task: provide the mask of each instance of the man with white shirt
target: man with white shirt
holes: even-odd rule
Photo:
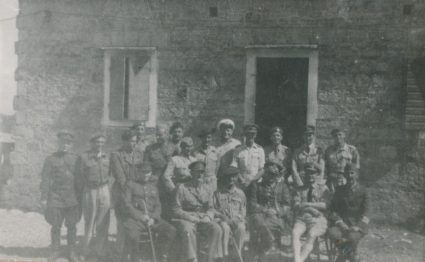
[[[243,191],[248,187],[253,180],[260,178],[263,174],[264,170],[263,170],[265,162],[265,154],[263,148],[259,145],[255,143],[255,139],[258,131],[258,126],[254,124],[251,124],[244,127],[245,144],[235,149],[233,160],[231,166],[237,167],[239,170],[239,186]]]

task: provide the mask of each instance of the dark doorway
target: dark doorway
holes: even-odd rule
[[[257,70],[256,81],[256,99],[255,116],[256,122],[260,127],[260,131],[258,135],[257,141],[264,146],[270,144],[269,137],[269,131],[271,127],[276,126],[283,127],[284,135],[283,143],[291,148],[296,148],[301,144],[303,131],[306,125],[307,105],[308,79],[308,74],[309,62],[308,58],[281,58],[257,58],[256,66]]]

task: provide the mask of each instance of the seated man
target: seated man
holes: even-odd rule
[[[351,262],[357,261],[356,256],[358,243],[362,237],[366,235],[368,231],[368,224],[369,220],[366,216],[368,201],[367,194],[364,188],[361,187],[358,182],[358,170],[355,164],[346,164],[344,176],[347,182],[346,185],[336,187],[336,191],[330,206],[330,219],[331,227],[328,232],[330,236],[335,242],[340,251],[340,253],[336,261],[340,262],[348,260]]]
[[[158,192],[155,183],[149,182],[150,173],[146,174],[140,174],[135,183],[128,186],[124,189],[123,203],[120,211],[122,215],[126,239],[125,249],[121,255],[121,260],[126,262],[129,251],[131,255],[131,261],[139,261],[141,255],[139,251],[138,244],[141,234],[151,229],[151,237],[157,236],[153,243],[157,254],[161,262],[172,261],[167,259],[170,246],[176,235],[176,230],[172,225],[161,219],[160,215],[161,209]]]
[[[280,233],[285,229],[285,225],[290,221],[291,214],[290,213],[291,195],[289,189],[283,176],[281,176],[281,171],[283,167],[280,163],[270,161],[265,164],[265,172],[262,178],[252,183],[248,188],[248,211],[250,222],[250,229],[252,240],[252,245],[258,255],[257,259],[261,261],[265,253],[277,244],[280,246]]]
[[[225,257],[229,255],[228,249],[230,237],[232,237],[232,243],[236,249],[240,257],[245,237],[245,227],[246,205],[246,197],[242,190],[236,187],[237,179],[238,181],[239,170],[234,167],[229,167],[224,171],[223,178],[223,183],[221,188],[214,193],[213,203],[216,210],[216,218],[219,222],[223,232],[223,252]]]
[[[294,199],[295,222],[293,227],[292,234],[294,261],[297,262],[302,262],[308,257],[313,248],[314,243],[318,237],[326,233],[327,225],[326,212],[331,195],[322,178],[320,170],[319,170],[312,165],[306,167],[303,185],[296,188]],[[306,240],[301,249],[300,237],[306,232]]]
[[[180,242],[182,245],[182,257],[187,261],[197,261],[197,232],[201,233],[207,238],[208,250],[208,261],[212,262],[216,259],[222,258],[221,242],[222,232],[220,226],[213,220],[215,212],[213,205],[213,193],[206,184],[203,183],[205,168],[205,163],[202,161],[195,161],[189,165],[191,180],[184,184],[177,185],[175,200],[173,206],[173,221],[177,228]]]

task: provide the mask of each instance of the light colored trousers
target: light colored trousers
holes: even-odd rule
[[[237,248],[236,246],[234,247],[238,249],[239,254],[241,254],[242,249],[245,239],[246,232],[245,229],[245,223],[238,223],[233,227],[232,227],[227,223],[223,221],[219,222],[219,223],[221,227],[222,231],[223,238],[222,239],[223,248],[222,248],[224,257],[229,255],[228,246],[229,248],[229,241],[231,241],[232,245],[237,245]],[[230,239],[233,238],[232,240]]]
[[[88,188],[84,191],[83,200],[83,212],[85,223],[85,233],[83,243],[83,248],[85,252],[89,252],[89,247],[96,256],[103,256],[108,237],[108,232],[110,221],[111,197],[110,190],[108,184],[92,189]]]

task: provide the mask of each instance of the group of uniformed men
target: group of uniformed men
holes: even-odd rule
[[[277,126],[270,130],[271,145],[264,148],[254,142],[259,128],[254,124],[245,126],[243,132],[243,143],[232,137],[235,125],[231,119],[223,119],[217,123],[218,141],[216,146],[212,145],[215,130],[204,130],[198,134],[201,141],[200,147],[195,149],[191,137],[183,137],[184,128],[180,122],[174,123],[168,131],[163,125],[156,128],[156,141],[148,146],[144,138],[144,123],[137,123],[129,130],[123,131],[121,148],[109,155],[103,150],[107,138],[102,134],[95,134],[90,141],[91,148],[77,157],[70,152],[74,137],[69,131],[58,132],[59,149],[47,158],[42,171],[41,194],[46,220],[51,226],[51,262],[59,257],[61,227],[64,221],[67,231],[68,257],[70,261],[88,260],[106,261],[110,212],[113,207],[117,222],[117,231],[113,261],[139,261],[142,257],[141,240],[147,233],[152,247],[151,254],[159,261],[198,261],[202,248],[208,262],[229,260],[229,256],[243,261],[242,252],[249,231],[249,250],[253,252],[255,260],[260,261],[272,250],[281,247],[281,238],[289,228],[292,232],[292,249],[295,262],[305,261],[312,250],[317,238],[327,233],[340,250],[337,261],[356,261],[357,243],[367,232],[368,219],[366,215],[367,193],[358,183],[359,155],[355,147],[346,143],[344,130],[335,129],[331,132],[335,142],[324,151],[315,144],[315,126],[307,126],[304,133],[304,145],[293,151],[281,144],[284,132]],[[76,253],[76,225],[82,213],[84,217],[85,227],[81,256]],[[236,251],[229,253],[229,245]]]

